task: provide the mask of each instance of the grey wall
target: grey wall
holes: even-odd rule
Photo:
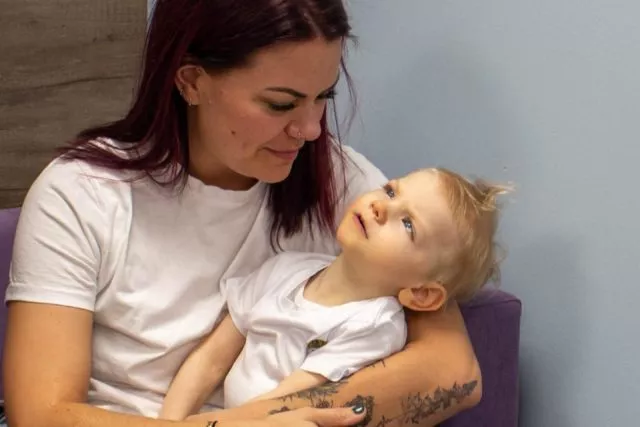
[[[640,3],[636,0],[486,0],[481,2],[456,0],[350,0],[350,6],[361,46],[350,54],[349,64],[359,92],[360,114],[347,139],[371,157],[390,176],[421,166],[438,164],[500,180],[513,181],[519,189],[505,209],[502,236],[510,255],[504,266],[503,288],[520,296],[524,303],[521,355],[522,377],[521,426],[530,427],[638,426],[640,415],[640,333],[640,319],[635,309],[640,300],[640,202],[637,172],[640,159]]]

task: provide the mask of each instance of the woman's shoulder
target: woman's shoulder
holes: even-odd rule
[[[94,187],[107,182],[129,182],[128,178],[133,174],[125,171],[111,169],[99,166],[80,159],[73,159],[67,158],[63,155],[55,158],[49,162],[37,177],[32,186],[54,187],[61,189],[65,187]]]
[[[98,273],[102,255],[107,254],[114,226],[114,218],[123,219],[131,205],[130,192],[121,172],[99,167],[78,159],[70,159],[63,156],[54,159],[44,168],[32,184],[22,205],[16,235],[12,262],[11,285],[7,293],[7,298],[72,306],[89,310],[94,309]],[[118,221],[119,227],[127,221]]]
[[[104,210],[110,204],[119,204],[130,202],[131,172],[101,167],[79,159],[70,159],[63,155],[53,159],[40,173],[30,187],[23,204],[23,210],[38,209],[53,209],[57,206],[68,206],[79,212],[86,210]]]

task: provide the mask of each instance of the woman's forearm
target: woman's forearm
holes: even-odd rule
[[[210,414],[202,414],[192,418],[202,420],[214,418],[220,420],[259,418],[271,413],[308,406],[321,407],[350,406],[363,401],[367,409],[366,425],[374,427],[419,425],[426,427],[435,425],[476,403],[480,389],[480,374],[470,371],[455,378],[448,374],[439,374],[430,370],[429,355],[424,353],[419,345],[414,345],[408,349],[370,367],[365,368],[351,377],[335,383],[331,383],[273,400],[252,402],[241,407]],[[445,372],[446,367],[438,366]]]
[[[11,411],[7,412],[9,425],[18,425],[28,427],[38,427],[42,426],[53,427],[69,427],[73,426],[92,427],[110,427],[114,426],[123,427],[206,427],[208,420],[188,421],[181,422],[162,420],[104,410],[84,403],[60,403],[44,411],[35,411],[37,415],[14,420]]]
[[[410,342],[404,350],[337,383],[330,383],[281,398],[267,401],[252,402],[242,407],[194,417],[198,419],[215,418],[220,420],[258,418],[270,413],[308,406],[324,407],[347,406],[362,401],[367,408],[367,425],[374,427],[419,425],[424,427],[433,426],[464,410],[477,404],[481,397],[482,387],[480,371],[465,329],[458,307],[453,305],[447,311],[435,314],[412,314],[408,316]]]
[[[328,384],[314,390],[297,394],[296,398],[310,401],[314,405],[329,405],[349,406],[361,401],[366,404],[368,425],[378,427],[419,425],[424,427],[433,426],[477,403],[481,387],[479,371],[474,372],[471,366],[467,372],[449,370],[450,366],[440,363],[432,364],[434,357],[427,348],[421,345],[414,345],[406,350],[361,371],[340,383]]]

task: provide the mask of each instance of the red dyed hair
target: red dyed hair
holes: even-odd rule
[[[148,31],[140,80],[132,106],[124,118],[111,123],[83,130],[71,144],[63,149],[62,156],[68,159],[79,159],[105,168],[134,170],[154,179],[153,171],[172,170],[171,180],[158,184],[175,186],[186,182],[189,161],[186,106],[174,83],[176,71],[187,62],[199,65],[212,73],[243,67],[258,50],[278,43],[304,41],[320,36],[329,41],[350,37],[350,26],[342,0],[157,0]],[[332,152],[337,151],[343,164],[343,153],[328,132],[326,112],[321,119],[321,136],[311,144],[305,144],[294,163],[290,175],[283,181],[269,186],[269,206],[272,216],[271,237],[274,242],[282,234],[290,236],[301,230],[304,220],[311,226],[315,221],[323,230],[333,232],[335,224],[334,211],[337,196]],[[123,156],[96,141],[100,137],[110,138],[135,155]],[[343,73],[351,82],[342,62]]]

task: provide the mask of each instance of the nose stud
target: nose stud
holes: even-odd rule
[[[288,132],[289,136],[299,141],[303,141],[306,139],[305,138],[302,132],[298,127],[293,124],[292,123],[289,127]]]

